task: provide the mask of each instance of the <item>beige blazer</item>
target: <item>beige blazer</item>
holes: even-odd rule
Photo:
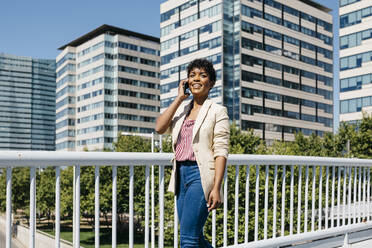
[[[227,114],[227,109],[224,107],[215,103],[208,98],[203,104],[199,112],[193,128],[192,146],[200,172],[202,186],[206,201],[208,201],[208,196],[214,185],[215,168],[214,162],[216,157],[219,156],[228,157],[229,136],[230,136],[229,118]],[[184,120],[192,105],[191,101],[190,103],[184,103],[178,108],[167,132],[172,134],[172,141],[173,153],[175,150],[175,146]],[[177,183],[176,166],[175,158],[173,158],[173,167],[170,181],[168,191],[175,193]],[[222,187],[221,186],[220,196],[223,200]]]

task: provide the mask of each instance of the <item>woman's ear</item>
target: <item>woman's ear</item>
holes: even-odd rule
[[[209,90],[210,91],[214,86],[215,84],[216,83],[209,80],[208,84]]]

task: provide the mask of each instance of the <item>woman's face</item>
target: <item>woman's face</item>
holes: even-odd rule
[[[209,91],[212,87],[212,83],[210,82],[208,73],[202,68],[194,68],[189,72],[188,82],[190,90],[194,97],[199,97],[208,96]]]

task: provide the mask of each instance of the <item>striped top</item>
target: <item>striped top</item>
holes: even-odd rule
[[[177,140],[176,147],[175,155],[176,161],[185,161],[187,160],[196,161],[196,160],[192,147],[192,141],[193,129],[195,122],[195,120],[191,120],[185,119],[183,123]]]

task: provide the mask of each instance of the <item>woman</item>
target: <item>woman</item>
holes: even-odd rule
[[[216,79],[216,74],[212,63],[204,59],[196,59],[187,66],[187,79],[180,82],[178,89],[178,95],[172,103],[158,118],[156,124],[156,130],[160,135],[167,132],[172,134],[172,142],[175,155],[171,178],[168,190],[174,192],[177,196],[177,210],[180,223],[180,242],[182,248],[191,247],[213,247],[204,239],[203,228],[210,211],[217,208],[222,203],[222,183],[228,154],[229,132],[229,120],[226,108],[215,103],[208,98],[208,93],[215,83]],[[188,98],[189,94],[185,94],[184,87],[185,82],[191,91],[193,98],[190,103],[182,103]]]

